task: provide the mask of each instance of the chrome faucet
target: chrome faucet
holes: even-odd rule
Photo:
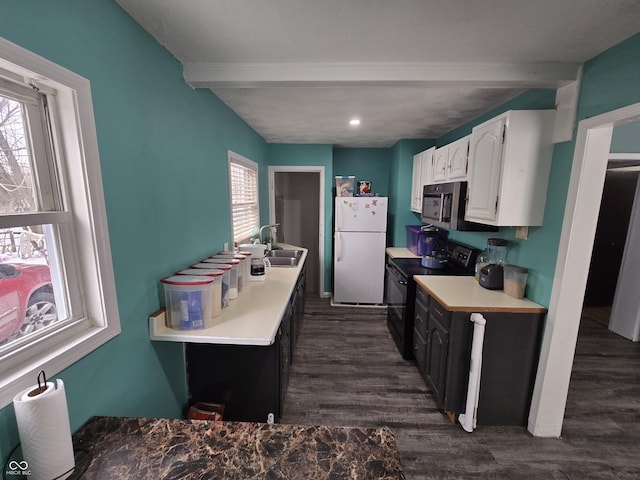
[[[259,231],[259,235],[260,243],[264,243],[263,238],[263,232],[265,229],[272,228],[276,229],[280,224],[279,223],[275,223],[275,224],[264,225],[260,227]],[[274,237],[275,239],[275,234]]]

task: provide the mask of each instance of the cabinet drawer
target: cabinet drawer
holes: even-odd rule
[[[447,311],[444,307],[434,300],[430,301],[430,309],[429,307],[430,316],[435,319],[438,323],[448,331],[450,327],[450,322],[451,312]]]

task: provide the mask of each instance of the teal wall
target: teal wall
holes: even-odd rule
[[[76,429],[92,415],[111,415],[179,417],[186,398],[182,343],[149,342],[147,316],[160,307],[159,279],[221,248],[230,236],[227,149],[231,149],[259,163],[262,172],[266,172],[267,144],[208,90],[194,90],[184,82],[181,65],[114,2],[105,0],[75,0],[35,1],[2,1],[0,36],[91,80],[91,85],[122,333],[57,376],[65,381],[72,430]],[[13,407],[9,405],[0,410],[0,460],[5,457],[18,440]],[[261,191],[267,192],[266,182],[261,182]]]
[[[624,125],[616,126],[613,132],[610,152],[615,153],[636,153],[640,152],[640,122],[635,122],[633,123]]]
[[[551,291],[559,234],[566,197],[566,180],[565,164],[559,164],[554,159],[545,211],[544,227],[530,227],[528,240],[515,239],[515,229],[507,227],[500,228],[498,232],[466,232],[450,231],[449,238],[483,250],[486,246],[487,238],[495,237],[507,239],[509,243],[508,262],[529,268],[527,296],[533,300],[547,306]],[[438,139],[438,145],[444,145],[471,133],[473,127],[508,110],[517,109],[555,109],[555,90],[543,90],[530,90],[510,101]],[[560,203],[563,207],[557,208]]]
[[[503,228],[496,234],[451,232],[451,238],[481,248],[486,245],[486,237],[498,236],[508,239],[511,246],[507,261],[530,268],[530,282],[526,294],[533,300],[548,307],[550,299],[571,169],[575,147],[575,140],[555,145],[547,196],[543,226],[530,228],[528,240],[515,239],[513,229]],[[640,33],[632,37],[586,62],[584,66],[577,112],[577,122],[590,117],[632,104],[640,102]],[[550,91],[529,92],[498,109],[438,140],[438,144],[445,144],[467,134],[475,124],[511,108],[552,108],[554,94]]]
[[[334,176],[355,176],[356,188],[353,190],[357,189],[357,182],[361,180],[372,181],[372,191],[383,197],[389,196],[389,174],[391,166],[391,150],[387,148],[334,148],[333,157]]]
[[[269,164],[275,166],[321,166],[325,168],[325,212],[324,235],[325,239],[324,260],[324,291],[329,293],[332,289],[332,237],[333,227],[332,223],[333,201],[333,180],[334,176],[333,169],[333,147],[329,145],[272,144],[268,144],[268,150]],[[264,204],[268,204],[268,199]]]

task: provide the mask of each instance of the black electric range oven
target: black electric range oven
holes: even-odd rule
[[[474,274],[476,257],[479,251],[465,245],[446,239],[438,239],[433,250],[443,255],[448,259],[443,268],[424,268],[421,263],[422,258],[388,258],[386,266],[386,284],[387,322],[389,330],[403,358],[409,360],[413,359],[413,339],[416,287],[413,275],[454,275],[458,276]]]

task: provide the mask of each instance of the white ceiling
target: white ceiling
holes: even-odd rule
[[[342,146],[385,147],[405,138],[437,138],[531,88],[555,88],[577,80],[580,64],[640,31],[640,0],[252,0],[116,0],[124,9],[183,64],[185,80],[194,87],[209,88],[269,143],[318,143]],[[359,128],[347,125],[353,116],[362,119]]]

